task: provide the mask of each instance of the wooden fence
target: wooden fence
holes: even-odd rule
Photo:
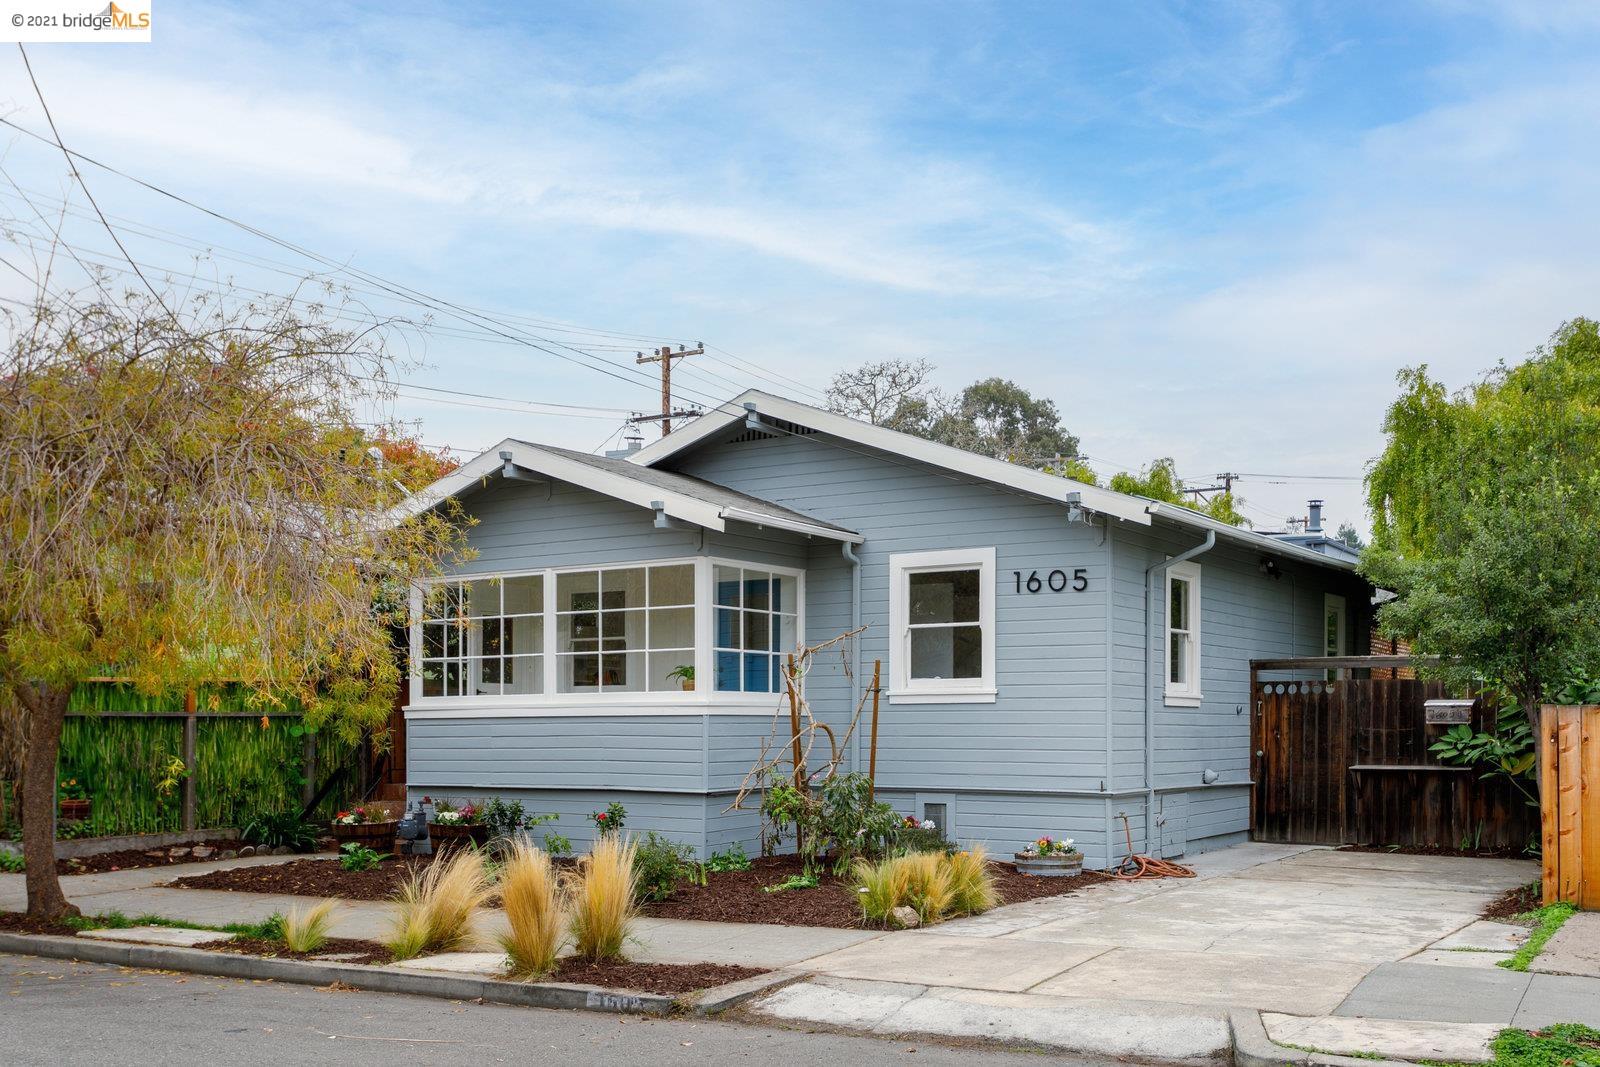
[[[1586,910],[1600,910],[1600,706],[1546,706],[1542,710],[1540,749],[1544,904],[1568,900]]]
[[[1254,683],[1252,828],[1257,840],[1281,842],[1522,849],[1538,829],[1534,808],[1505,780],[1484,780],[1479,770],[1442,764],[1428,749],[1446,727],[1426,723],[1425,701],[1446,696],[1442,684],[1407,678],[1339,678],[1332,680],[1259,681]],[[1339,660],[1257,661],[1256,670],[1307,670],[1323,664],[1343,674],[1360,667],[1354,658]],[[1479,729],[1488,725],[1493,712],[1478,704],[1470,712]],[[1389,667],[1384,656],[1363,658],[1369,667]]]

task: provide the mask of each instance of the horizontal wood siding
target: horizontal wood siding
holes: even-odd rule
[[[699,791],[704,785],[703,716],[640,716],[549,717],[519,716],[408,720],[408,784],[425,790],[455,788],[510,789],[617,789]]]
[[[604,810],[613,801],[621,802],[627,810],[625,829],[630,833],[643,834],[652,830],[674,841],[690,845],[698,855],[705,855],[705,817],[703,796],[682,794],[621,793],[603,790],[476,789],[427,789],[413,783],[408,790],[409,800],[418,801],[424,796],[456,802],[484,801],[494,797],[522,803],[529,814],[557,814],[558,820],[533,827],[527,834],[533,843],[542,846],[545,833],[554,832],[569,838],[577,855],[588,851],[597,836],[591,814]]]
[[[1005,788],[1097,790],[1105,777],[1106,626],[1104,587],[1108,579],[1103,531],[1067,523],[1066,507],[938,472],[926,466],[815,435],[715,444],[682,458],[679,469],[861,532],[866,540],[857,550],[862,562],[863,675],[870,675],[872,659],[881,657],[889,684],[889,556],[896,552],[994,546],[997,554],[997,703],[988,704],[888,704],[882,706],[878,762],[880,787],[928,791]],[[835,545],[812,547],[813,570],[808,574],[808,637],[815,642],[849,628],[850,576]],[[812,706],[833,723],[847,720],[852,710],[842,656],[823,658],[807,683]],[[1017,595],[1011,572],[1087,567],[1088,591]]]

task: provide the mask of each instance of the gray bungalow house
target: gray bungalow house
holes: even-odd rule
[[[408,501],[415,512],[453,496],[476,521],[468,533],[477,558],[415,595],[406,740],[409,796],[504,796],[561,816],[559,830],[581,844],[593,829],[586,816],[616,799],[627,805],[629,829],[655,829],[707,853],[738,842],[755,851],[758,814],[727,809],[781,706],[780,658],[801,639],[814,643],[866,626],[843,656],[821,658],[807,682],[815,713],[842,732],[878,659],[884,676],[877,764],[878,794],[904,812],[939,822],[952,839],[1006,852],[1043,833],[1074,838],[1096,867],[1121,858],[1125,813],[1137,850],[1173,857],[1244,839],[1250,822],[1249,660],[1365,649],[1371,591],[1349,560],[1218,522],[1188,509],[1121,494],[914,438],[754,390],[649,446],[615,459],[508,439]],[[850,744],[853,766],[867,767],[864,730]]]

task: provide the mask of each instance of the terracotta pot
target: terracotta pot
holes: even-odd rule
[[[334,823],[331,827],[331,835],[341,844],[348,842],[355,842],[376,850],[386,851],[392,848],[398,830],[398,821],[385,821],[349,825]]]
[[[1068,877],[1081,874],[1083,858],[1081,853],[1041,856],[1015,852],[1014,857],[1016,867],[1019,873],[1042,877]]]
[[[60,817],[65,820],[74,821],[80,821],[89,818],[91,810],[91,801],[87,799],[62,799],[59,803]]]
[[[695,681],[692,679],[681,680],[681,691],[688,692],[695,690]]]
[[[430,837],[436,846],[446,844],[470,842],[480,847],[487,844],[489,837],[489,827],[484,825],[443,824],[431,822],[428,824]]]

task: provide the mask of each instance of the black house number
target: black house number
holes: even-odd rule
[[[1014,571],[1017,593],[1039,594],[1047,588],[1052,592],[1059,593],[1065,591],[1070,587],[1072,591],[1081,592],[1088,588],[1087,568],[1072,569],[1070,577],[1064,569],[1054,569],[1042,578],[1039,570],[1030,571],[1025,577],[1022,571]]]

